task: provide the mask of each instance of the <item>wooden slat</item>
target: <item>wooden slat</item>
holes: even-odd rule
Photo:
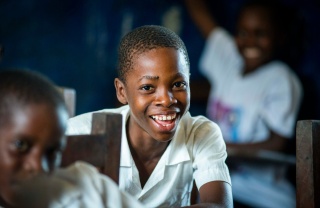
[[[122,118],[121,114],[107,113],[94,113],[92,120],[92,129],[91,134],[87,135],[69,135],[67,138],[67,145],[62,157],[62,167],[67,166],[76,161],[79,160],[85,161],[95,166],[104,174],[108,176],[118,183],[119,179],[120,156],[121,146],[121,136]]]
[[[296,171],[297,207],[304,208],[313,208],[320,207],[320,155],[320,121],[314,120],[301,120],[297,122],[296,135],[296,152],[297,162]]]

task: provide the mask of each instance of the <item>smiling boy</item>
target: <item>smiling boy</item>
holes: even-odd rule
[[[121,113],[123,117],[122,139],[119,183],[120,189],[127,191],[148,207],[177,207],[190,205],[190,193],[192,189],[193,179],[196,183],[200,194],[200,203],[205,206],[218,205],[225,207],[232,207],[232,198],[229,172],[225,162],[227,155],[220,129],[216,124],[202,116],[192,117],[189,112],[190,100],[189,75],[190,65],[187,51],[183,42],[175,33],[162,26],[147,25],[135,29],[122,38],[118,53],[118,77],[114,80],[118,100],[125,105],[116,109],[105,109],[100,111],[107,112]],[[82,134],[90,132],[92,112],[69,119],[67,134]]]

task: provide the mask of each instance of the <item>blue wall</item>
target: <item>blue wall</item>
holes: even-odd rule
[[[160,24],[168,27],[178,33],[185,42],[188,50],[191,62],[191,80],[202,78],[198,71],[197,65],[204,41],[188,16],[181,1],[159,0],[142,0],[138,1],[122,0],[68,0],[60,1],[40,0],[16,1],[3,0],[0,3],[0,42],[5,48],[4,55],[0,63],[0,68],[11,67],[27,68],[38,71],[46,75],[59,85],[75,88],[77,92],[77,99],[76,114],[87,112],[104,108],[115,107],[117,103],[113,83],[116,73],[116,56],[117,46],[121,37],[133,28],[146,24]],[[299,15],[303,21],[306,28],[299,59],[295,66],[295,70],[306,84],[307,110],[303,112],[302,118],[315,118],[320,119],[320,100],[320,84],[318,80],[320,76],[320,33],[320,13],[319,4],[309,1],[289,1],[283,1],[289,5],[299,9]],[[230,0],[218,1],[220,15],[225,15],[228,17],[222,20],[222,24],[231,30],[236,11],[242,1]],[[191,105],[191,113],[196,114],[204,113],[204,104]]]

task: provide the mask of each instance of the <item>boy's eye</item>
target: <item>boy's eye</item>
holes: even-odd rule
[[[186,82],[178,82],[174,83],[174,88],[185,89],[187,86]]]
[[[141,89],[145,91],[150,91],[154,89],[152,86],[147,85],[140,88]]]
[[[14,141],[14,145],[17,150],[22,153],[28,151],[28,150],[30,147],[30,145],[27,141],[18,139],[19,140]]]

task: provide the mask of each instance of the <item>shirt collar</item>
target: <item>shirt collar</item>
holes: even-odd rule
[[[169,146],[171,146],[171,148],[170,149],[166,149],[170,151],[168,156],[166,165],[175,165],[181,163],[185,161],[189,161],[190,160],[190,156],[186,145],[186,141],[187,135],[184,133],[186,132],[185,128],[183,124],[184,123],[183,120],[182,118],[178,126],[175,134]],[[183,119],[185,117],[184,115]]]

